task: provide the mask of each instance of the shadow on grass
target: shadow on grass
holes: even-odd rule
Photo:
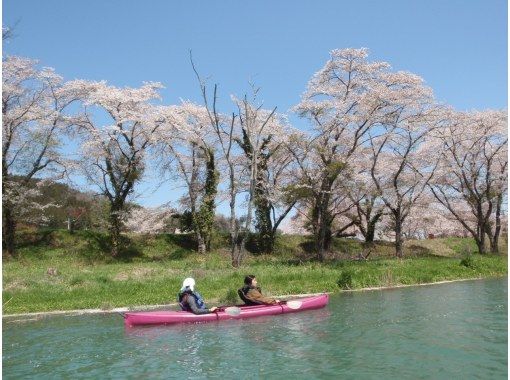
[[[16,244],[17,248],[33,247],[48,246],[52,246],[54,243],[54,234],[58,230],[50,229],[43,229],[45,230],[31,231],[21,231],[17,234],[16,239],[17,239]]]
[[[307,240],[300,243],[299,242],[299,246],[305,254],[310,254],[314,252],[315,250],[315,245],[313,241],[311,240]]]
[[[171,245],[175,245],[183,249],[190,251],[196,249],[196,243],[194,240],[193,236],[190,234],[163,234],[165,235],[161,235],[164,239],[166,243]]]
[[[107,233],[88,231],[80,231],[79,234],[82,238],[83,243],[75,249],[75,254],[90,263],[99,261],[104,262],[131,262],[134,258],[143,256],[143,252],[139,245],[133,240],[127,236],[121,235],[119,251],[117,257],[112,257],[111,254],[112,247],[109,235]]]
[[[453,258],[452,256],[446,256],[434,253],[435,252],[431,249],[423,246],[417,245],[410,245],[406,250],[405,254],[406,253],[405,257],[417,258],[418,257],[427,257],[440,259],[444,259]]]
[[[77,230],[72,233],[63,229],[42,229],[38,230],[28,230],[20,231],[17,235],[17,249],[22,249],[24,257],[40,258],[55,254],[79,258],[90,264],[97,262],[131,262],[136,259],[147,261],[181,260],[186,258],[196,250],[196,244],[191,234],[176,235],[172,234],[164,234],[152,236],[122,234],[120,243],[119,252],[116,257],[111,257],[111,241],[108,233],[104,231],[82,230]],[[59,253],[54,252],[58,248],[64,249]]]
[[[131,262],[135,258],[143,256],[143,252],[140,246],[135,242],[131,239],[125,236],[121,236],[121,243],[118,256],[113,260],[124,262]]]
[[[319,259],[316,253],[314,241],[310,240],[304,241],[299,244],[301,251],[288,260],[284,261],[286,265],[297,266],[312,263],[318,263],[333,267],[342,266],[341,263],[356,262],[374,262],[382,260],[400,259],[395,256],[394,242],[384,241],[376,241],[369,243],[353,239],[333,239],[330,250],[326,252],[322,260]],[[410,258],[434,258],[439,260],[451,258],[436,254],[433,250],[423,246],[417,245],[412,245],[405,248],[403,259]]]
[[[161,261],[165,259],[176,260],[181,260],[185,259],[194,252],[191,251],[183,248],[178,248],[165,257],[160,258]]]
[[[156,256],[152,257],[152,261],[175,260],[179,260],[186,259],[190,255],[191,255],[196,248],[196,242],[194,241],[194,237],[190,234],[165,234],[160,236],[169,247],[165,247],[163,255]]]
[[[356,239],[342,238],[333,238],[331,242],[330,249],[331,252],[339,253],[345,255],[353,255],[361,251],[366,243]],[[309,239],[298,244],[304,253],[310,254],[314,253],[316,249],[314,240]],[[377,241],[377,245],[383,245],[378,242]]]

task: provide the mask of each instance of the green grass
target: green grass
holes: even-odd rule
[[[309,240],[302,236],[280,236],[277,242],[277,252],[273,255],[248,255],[242,268],[232,268],[224,237],[217,237],[213,245],[216,249],[205,257],[195,253],[189,235],[129,236],[125,240],[129,246],[116,261],[109,257],[106,235],[87,231],[71,234],[60,231],[27,232],[20,234],[19,259],[3,261],[3,314],[28,312],[93,308],[109,309],[115,307],[173,303],[182,280],[189,276],[196,278],[198,289],[210,304],[217,302],[230,303],[234,298],[232,291],[241,287],[245,274],[255,274],[267,295],[287,295],[303,293],[332,292],[347,289],[427,283],[448,280],[500,276],[507,275],[506,247],[502,248],[505,255],[471,255],[470,266],[460,265],[461,260],[474,244],[470,239],[451,238],[407,242],[405,248],[406,259],[394,259],[391,244],[378,243],[368,261],[351,260],[363,249],[359,242],[346,239],[335,239],[332,251],[325,262],[316,262],[308,249]],[[49,273],[48,268],[56,268],[56,275]]]

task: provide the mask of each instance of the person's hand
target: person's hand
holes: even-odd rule
[[[283,301],[277,299],[275,300],[277,304],[281,304],[282,302]]]
[[[219,307],[212,307],[211,309],[210,307],[210,312],[214,312],[219,309],[217,308]]]

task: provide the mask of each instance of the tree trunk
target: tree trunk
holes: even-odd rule
[[[238,227],[236,222],[235,211],[235,197],[231,202],[231,213],[230,230],[230,234],[231,242],[230,240],[231,248],[231,265],[236,268],[240,266],[239,255],[239,247],[238,240],[239,236],[238,231]]]
[[[375,236],[376,226],[378,222],[382,215],[382,212],[379,212],[375,214],[373,218],[370,218],[370,212],[368,215],[367,221],[367,225],[365,237],[365,242],[368,243],[373,243]]]
[[[322,261],[324,256],[324,244],[323,231],[321,227],[321,213],[320,206],[321,205],[317,204],[313,212],[312,221],[312,226],[314,234],[316,258],[320,261]]]
[[[322,199],[319,205],[318,231],[317,246],[317,257],[319,261],[323,261],[325,257],[325,254],[330,247],[332,237],[331,234],[331,219],[328,214],[329,214],[327,209],[329,202],[329,196],[323,195]]]
[[[276,237],[276,229],[272,228],[269,232],[269,237],[267,243],[267,251],[268,253],[272,253],[274,252]]]
[[[319,261],[323,261],[325,257],[325,253],[330,248],[332,237],[331,226],[332,220],[328,213],[329,196],[323,193],[317,198],[312,214],[312,227],[314,236],[316,256]]]
[[[499,254],[499,246],[498,248],[499,242],[499,237],[497,236],[495,236],[490,239],[490,249],[491,253],[495,254]]]
[[[251,168],[249,198],[245,226],[239,248],[238,257],[238,265],[240,265],[246,249],[246,244],[248,237],[250,233],[252,217],[252,213],[255,193],[255,181],[257,176],[256,171],[257,166],[256,161],[252,161]],[[253,157],[257,158],[257,155],[253,155]]]
[[[8,172],[5,151],[2,157],[2,191],[3,199],[2,197],[3,219],[3,229],[2,244],[5,256],[10,257],[16,257],[15,245],[15,241],[16,221],[14,216],[14,212],[12,204],[7,198],[7,186],[8,186],[10,177]]]
[[[367,224],[367,226],[365,238],[365,242],[368,243],[373,243],[375,235],[375,230],[376,222],[370,221]]]
[[[485,236],[486,234],[485,230],[485,226],[481,224],[480,219],[479,220],[477,228],[477,235],[476,242],[478,249],[479,254],[486,254]]]
[[[495,230],[492,236],[490,236],[491,253],[498,254],[499,252],[499,237],[501,229],[501,215],[502,195],[500,194],[497,198],[496,213],[495,218],[496,216],[496,221]]]
[[[205,241],[201,234],[197,234],[198,254],[205,254],[207,250],[206,242]]]
[[[257,222],[256,227],[258,231],[258,240],[261,253],[271,253],[273,244],[272,233],[272,225],[270,213],[270,207],[268,203],[265,199],[260,199],[261,195],[259,193],[256,200],[256,212]]]
[[[210,250],[215,214],[215,198],[217,193],[217,189],[219,174],[216,169],[214,151],[209,148],[204,148],[204,154],[206,157],[206,163],[205,161],[207,171],[204,189],[204,194],[198,215],[198,222],[196,228],[199,232],[201,236],[198,240],[198,246],[199,253],[205,253]]]
[[[397,214],[396,216],[395,214],[395,248],[396,256],[400,258],[404,257],[403,256],[403,251],[402,230],[402,221],[400,217],[401,216]]]
[[[268,199],[268,195],[263,185],[263,183],[267,180],[264,176],[267,171],[267,164],[264,158],[262,156],[257,172],[258,178],[255,187],[255,196],[254,200],[256,221],[256,227],[258,234],[257,238],[260,252],[265,253],[271,253],[273,244],[272,237],[272,229],[273,229],[271,217],[271,204]]]
[[[4,203],[3,210],[4,217],[3,224],[3,247],[5,251],[7,257],[16,257],[15,244],[15,240],[16,222],[14,218],[13,212],[10,206],[9,206]]]
[[[319,261],[323,261],[324,257],[324,236],[321,231],[317,236],[316,239],[316,246],[317,258]]]
[[[119,208],[112,206],[110,213],[110,223],[109,230],[110,234],[111,250],[111,257],[117,257],[120,251],[121,245],[120,233],[121,229],[121,217],[120,212],[121,208]]]
[[[477,239],[476,240],[476,244],[478,248],[478,252],[481,254],[485,254],[485,244],[484,239],[479,239],[481,238]]]
[[[232,267],[236,268],[238,267],[237,252],[237,248],[236,250],[237,244],[234,242],[232,242],[231,245],[231,263]]]
[[[231,263],[234,268],[238,268],[240,267],[242,263],[243,257],[242,258],[241,242],[235,242],[232,247],[232,251],[231,252],[232,256],[232,260]]]
[[[234,168],[229,161],[230,179],[230,218],[231,256],[231,263],[233,267],[237,268],[240,264],[239,260],[238,237],[238,227],[236,219],[236,214],[235,210],[236,204],[235,178]]]

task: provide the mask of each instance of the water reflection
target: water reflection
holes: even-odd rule
[[[147,347],[154,346],[158,347],[157,356],[168,355],[166,359],[173,360],[178,368],[196,376],[215,376],[218,372],[242,375],[249,368],[253,367],[253,353],[257,352],[257,376],[270,376],[273,371],[270,365],[265,367],[264,363],[276,359],[284,364],[290,360],[299,362],[304,366],[307,362],[311,367],[315,354],[307,348],[326,334],[313,327],[326,324],[332,313],[327,309],[315,311],[242,320],[236,320],[199,324],[187,324],[149,327],[137,327],[125,329],[125,336],[131,345]]]

